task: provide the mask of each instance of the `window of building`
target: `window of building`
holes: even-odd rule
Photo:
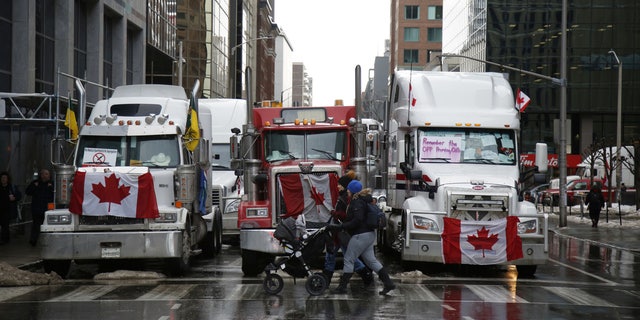
[[[12,61],[11,57],[12,51],[12,1],[7,1],[3,6],[3,10],[0,10],[0,41],[3,45],[0,48],[0,92],[11,92],[11,65]]]
[[[427,33],[427,38],[428,42],[442,42],[442,28],[428,28]]]
[[[85,2],[76,0],[74,4],[74,76],[81,78],[85,78],[85,75],[87,67],[87,18]],[[76,91],[76,98],[79,93]]]
[[[429,6],[428,9],[428,14],[427,19],[430,20],[442,20],[442,6]]]
[[[135,34],[133,30],[127,30],[127,37],[126,60],[126,84],[133,84],[133,67],[134,53],[133,55],[134,49],[134,42]]]
[[[418,63],[419,61],[419,56],[418,58],[419,50],[415,49],[405,49],[404,52],[403,63],[408,64],[414,63]]]
[[[418,42],[419,40],[419,28],[415,28],[412,27],[408,28],[404,28],[404,41],[407,42]]]
[[[409,5],[405,6],[405,19],[408,20],[415,20],[419,19],[419,6],[415,5]]]
[[[112,73],[113,63],[113,20],[109,17],[105,16],[104,18],[103,55],[103,85],[111,88],[113,81]],[[103,91],[103,95],[105,98],[109,96],[109,90],[105,88]]]
[[[55,4],[54,0],[36,0],[36,50],[35,54],[36,58],[35,65],[35,92],[54,93],[54,72],[55,68],[54,64],[55,58]]]

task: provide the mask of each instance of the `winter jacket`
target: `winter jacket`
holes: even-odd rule
[[[372,229],[367,226],[366,222],[367,208],[367,204],[373,201],[370,189],[363,189],[363,190],[353,195],[348,207],[346,220],[342,223],[342,228],[348,232],[351,236],[372,231]]]

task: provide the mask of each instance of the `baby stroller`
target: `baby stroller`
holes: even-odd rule
[[[281,221],[276,227],[273,236],[280,241],[281,245],[285,248],[286,256],[280,257],[274,262],[269,264],[265,269],[266,276],[263,282],[263,287],[266,292],[273,295],[278,294],[283,289],[284,283],[283,278],[276,272],[281,269],[294,278],[294,284],[296,278],[301,278],[308,277],[305,287],[309,294],[315,296],[323,294],[328,286],[327,278],[321,273],[313,273],[305,262],[315,256],[319,255],[323,251],[326,242],[330,237],[326,227],[320,228],[314,232],[304,236],[299,239],[296,234],[296,222],[294,218],[289,217]]]

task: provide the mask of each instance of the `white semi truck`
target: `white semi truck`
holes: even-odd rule
[[[213,205],[218,207],[222,216],[222,235],[232,241],[239,241],[238,214],[238,209],[244,190],[244,184],[240,169],[240,162],[231,159],[232,149],[236,147],[231,144],[231,138],[240,134],[240,130],[247,122],[247,111],[246,100],[238,99],[216,98],[218,99],[199,99],[199,108],[200,120],[202,125],[204,138],[211,142],[211,164],[212,172],[211,189]]]
[[[518,199],[521,177],[519,161],[519,147],[520,121],[511,87],[502,74],[494,73],[395,71],[391,83],[388,134],[388,150],[389,168],[386,194],[388,198],[385,208],[388,224],[382,232],[378,245],[390,250],[399,251],[402,261],[445,263],[443,244],[445,220],[451,217],[464,226],[481,230],[512,216],[518,217],[517,234],[521,240],[522,258],[494,264],[515,264],[520,274],[534,274],[537,265],[545,263],[548,257],[547,216],[538,214],[534,204]],[[486,249],[491,247],[481,246],[482,256],[500,253]],[[547,159],[542,147],[537,159]],[[486,264],[477,259],[463,264]],[[460,235],[460,247],[461,252],[465,241]]]
[[[68,273],[70,262],[101,262],[117,259],[164,259],[167,263],[168,271],[178,275],[189,269],[191,257],[203,251],[213,253],[219,251],[218,235],[207,236],[207,232],[218,232],[221,228],[220,211],[212,209],[211,195],[205,182],[211,180],[209,144],[198,135],[196,98],[189,100],[182,87],[166,85],[129,85],[116,88],[111,98],[96,102],[87,121],[83,122],[85,106],[82,102],[79,120],[82,124],[71,163],[54,160],[56,190],[54,208],[46,212],[44,223],[41,228],[42,258],[46,272],[54,271],[64,277]],[[80,92],[85,92],[81,84],[76,82]],[[207,230],[207,220],[215,223]],[[197,84],[192,94],[197,92]]]

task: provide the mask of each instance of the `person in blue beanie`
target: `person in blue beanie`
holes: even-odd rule
[[[346,230],[351,236],[344,258],[343,274],[341,275],[339,285],[330,292],[336,294],[342,294],[347,293],[347,286],[354,271],[354,262],[359,256],[366,265],[378,275],[384,285],[384,289],[378,293],[384,295],[396,288],[387,271],[375,256],[374,250],[374,246],[376,238],[375,231],[366,224],[367,204],[373,201],[370,189],[364,189],[360,181],[356,180],[352,180],[347,187],[347,194],[351,198],[347,211],[347,216],[343,223],[339,225],[328,225],[331,230]]]

